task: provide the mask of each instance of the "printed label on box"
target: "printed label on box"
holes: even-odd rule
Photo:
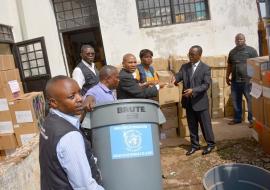
[[[7,133],[14,133],[13,126],[11,121],[3,121],[5,122],[0,122],[0,134]]]
[[[252,88],[250,94],[252,96],[257,99],[261,96],[263,88],[262,87],[262,86],[256,83],[252,82]]]
[[[111,126],[110,129],[110,138],[112,159],[120,159],[129,158],[144,157],[153,156],[154,152],[153,151],[153,146],[152,135],[151,124],[122,124],[124,125],[119,125]]]
[[[8,83],[12,93],[20,92],[20,89],[19,84],[17,80],[11,80],[13,81],[8,81]]]
[[[33,122],[32,114],[31,111],[15,111],[15,114],[17,123],[22,123]]]
[[[33,133],[31,134],[24,134],[20,135],[21,140],[22,144],[23,145],[30,141],[36,134],[37,133]]]
[[[0,98],[0,111],[8,111],[9,110],[8,103],[7,99],[3,98]]]

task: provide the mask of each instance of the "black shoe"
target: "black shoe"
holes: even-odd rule
[[[208,146],[203,150],[202,155],[205,155],[211,153],[214,148],[216,147],[213,146]]]
[[[241,123],[241,121],[230,120],[232,121],[228,122],[228,125],[233,125]]]
[[[191,148],[187,153],[186,151],[186,155],[189,156],[195,153],[197,151],[201,149],[199,148]]]
[[[248,127],[251,128],[253,128],[254,122],[253,121],[249,121]]]

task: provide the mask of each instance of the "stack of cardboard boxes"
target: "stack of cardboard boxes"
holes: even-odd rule
[[[14,59],[12,55],[0,55],[0,153],[1,157],[2,157],[12,150],[22,145],[28,141],[32,136],[38,132],[38,126],[35,122],[35,127],[30,128],[26,128],[23,126],[29,125],[33,121],[42,120],[44,117],[44,107],[45,103],[44,98],[42,92],[30,93],[24,94],[20,77],[18,69],[15,68]],[[37,109],[38,106],[42,107],[41,109]]]
[[[270,110],[270,68],[269,57],[258,57],[256,58],[252,58],[247,60],[247,68],[248,74],[252,79],[252,89],[251,93],[252,97],[252,108],[253,116],[255,121],[254,128],[256,132],[256,136],[255,137],[259,142],[262,146],[265,151],[270,154],[270,127],[269,122],[270,114],[269,110]]]
[[[176,137],[179,124],[178,123],[178,109],[177,105],[179,101],[179,91],[178,87],[171,84],[170,83],[173,74],[169,69],[169,64],[167,59],[162,58],[158,58],[153,60],[153,64],[152,65],[157,73],[160,82],[167,83],[169,84],[163,88],[162,87],[159,91],[158,97],[158,101],[161,107],[161,111],[162,111],[166,119],[166,123],[162,125],[161,126],[160,133],[161,139],[170,138]]]

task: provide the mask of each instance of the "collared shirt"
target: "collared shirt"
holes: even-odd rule
[[[102,83],[100,81],[99,83],[90,89],[89,89],[85,95],[85,97],[89,96],[90,95],[95,97],[96,104],[100,104],[108,102],[112,102],[112,101],[116,100],[116,97],[113,91],[109,89],[107,89],[109,88]]]
[[[250,79],[247,74],[247,66],[246,62],[248,58],[253,58],[258,56],[257,51],[252,47],[245,45],[242,47],[237,47],[237,46],[230,51],[228,58],[228,64],[232,66],[232,81],[237,82],[246,82],[250,80]]]
[[[76,67],[73,72],[72,74],[72,78],[77,81],[77,82],[79,85],[81,89],[82,87],[83,86],[85,82],[85,78],[80,68],[78,67]],[[90,64],[92,65],[89,64],[83,60],[81,60],[85,66],[87,66],[96,76],[95,67],[94,63]]]
[[[198,62],[197,62],[193,64],[192,63],[192,67],[193,71],[192,69],[192,75],[193,75],[197,68],[200,62],[199,60]]]
[[[57,156],[59,162],[66,173],[68,178],[69,182],[74,190],[104,190],[104,188],[97,184],[97,182],[92,177],[91,170],[85,151],[85,146],[83,138],[80,132],[76,131],[73,131],[66,134],[62,137],[58,143],[56,148]],[[72,124],[75,128],[79,129],[80,125],[79,118],[65,114],[55,109],[50,109],[50,112],[57,115]]]

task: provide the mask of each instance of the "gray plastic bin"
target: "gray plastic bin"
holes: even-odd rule
[[[215,167],[209,170],[205,175],[203,181],[204,188],[207,190],[270,190],[270,172],[262,168],[247,164],[234,163],[230,164],[226,164]]]
[[[92,129],[92,143],[94,152],[98,159],[98,163],[103,179],[103,185],[106,190],[162,190],[162,184],[160,159],[159,134],[158,124],[161,124],[165,122],[165,118],[160,110],[157,102],[151,100],[139,99],[128,99],[126,100],[120,100],[110,103],[96,106],[93,111],[85,119],[87,124],[84,123],[84,127]],[[90,125],[89,122],[89,116],[90,118]]]

